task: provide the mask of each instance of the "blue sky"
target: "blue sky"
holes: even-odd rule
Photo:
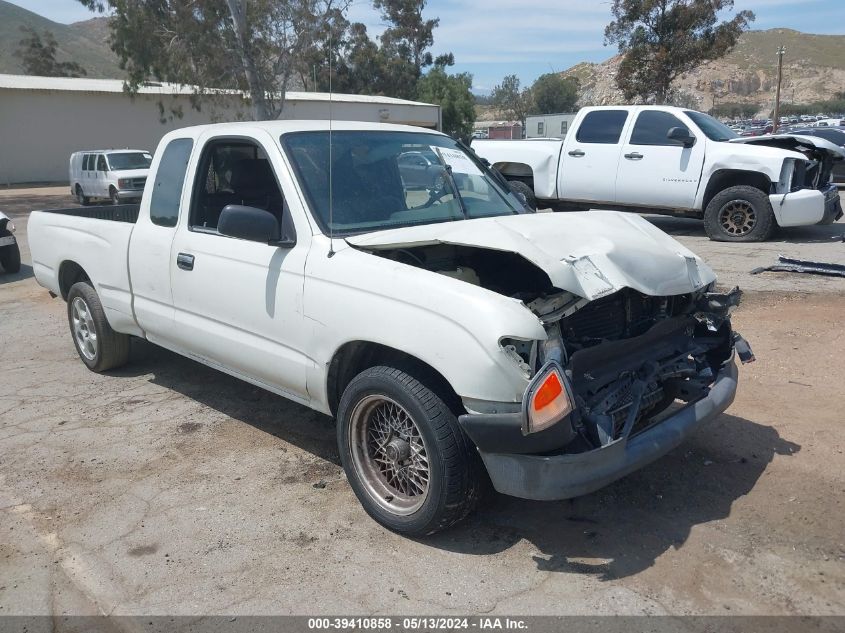
[[[450,51],[456,55],[455,71],[473,73],[475,92],[486,93],[507,74],[517,74],[524,84],[529,84],[542,73],[563,70],[580,61],[602,61],[615,53],[615,49],[603,46],[603,29],[610,19],[610,0],[429,0],[425,12],[426,17],[440,17],[440,26],[435,32],[434,53]],[[810,33],[845,34],[845,0],[735,0],[736,10],[751,9],[756,13],[755,29],[786,27]],[[58,22],[68,23],[89,18],[93,15],[74,0],[11,0],[16,4]],[[355,0],[350,7],[348,18],[366,23],[372,35],[378,34],[383,27],[369,0]]]

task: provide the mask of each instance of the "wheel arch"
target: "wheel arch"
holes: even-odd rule
[[[82,281],[86,281],[91,282],[91,278],[83,268],[77,262],[70,260],[65,260],[60,264],[58,276],[59,288],[62,299],[66,300],[71,287],[76,283]]]
[[[524,183],[533,189],[534,187],[534,170],[530,165],[520,162],[499,162],[493,164],[493,167],[499,171],[507,180],[517,180]]]
[[[439,395],[450,408],[457,413],[463,412],[463,406],[460,398],[444,375],[429,364],[413,355],[389,346],[365,340],[354,340],[346,343],[336,350],[328,365],[326,388],[327,401],[332,416],[336,415],[339,402],[344,391],[353,378],[366,369],[381,365],[389,366],[406,372],[424,383]]]
[[[771,193],[772,183],[767,175],[758,171],[731,169],[722,169],[714,172],[710,177],[702,201],[702,213],[706,210],[709,203],[720,192],[731,187],[738,186],[750,186],[760,190],[767,195]]]

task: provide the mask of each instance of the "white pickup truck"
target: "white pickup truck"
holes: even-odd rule
[[[782,135],[742,138],[708,114],[666,106],[609,106],[582,108],[564,140],[473,140],[472,149],[503,174],[533,207],[540,203],[564,210],[598,208],[703,218],[706,234],[715,241],[759,241],[769,239],[777,225],[783,227],[832,223],[843,215],[837,189],[831,182],[832,163],[845,157],[842,149],[823,139],[808,136]]]
[[[71,336],[82,362],[99,373],[128,362],[131,337],[142,338],[337,418],[338,447],[350,485],[368,513],[391,530],[426,535],[462,519],[477,500],[487,473],[497,491],[530,499],[562,499],[588,493],[658,458],[732,403],[737,385],[735,357],[752,359],[746,342],[730,328],[729,313],[739,301],[739,291],[715,293],[713,271],[691,252],[640,217],[614,212],[535,214],[528,211],[499,176],[448,136],[418,128],[381,124],[293,121],[220,124],[168,132],[157,150],[140,205],[34,211],[27,224],[36,281],[66,301]],[[409,152],[439,161],[439,177],[424,179],[404,166]]]

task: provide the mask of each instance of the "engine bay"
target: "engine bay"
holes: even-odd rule
[[[523,302],[541,321],[549,337],[542,342],[503,338],[500,342],[503,352],[531,379],[550,360],[559,363],[571,385],[576,404],[575,411],[563,423],[569,426],[556,452],[576,453],[595,449],[649,428],[673,403],[691,403],[705,396],[719,371],[733,355],[735,345],[747,350],[743,361],[754,360],[745,342],[731,328],[729,314],[739,303],[741,292],[737,288],[726,294],[711,292],[707,288],[691,293],[668,296],[650,296],[627,287],[592,301],[554,287],[546,272],[516,253],[459,245],[437,244],[372,251],[375,255],[464,281]]]

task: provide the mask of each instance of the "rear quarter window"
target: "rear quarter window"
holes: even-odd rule
[[[581,123],[576,134],[576,141],[584,143],[609,144],[618,144],[628,115],[626,110],[597,110],[587,114]]]
[[[160,226],[173,227],[177,224],[181,196],[185,178],[188,161],[190,157],[193,145],[193,139],[174,139],[168,143],[157,168],[150,206],[150,218],[153,223]]]

